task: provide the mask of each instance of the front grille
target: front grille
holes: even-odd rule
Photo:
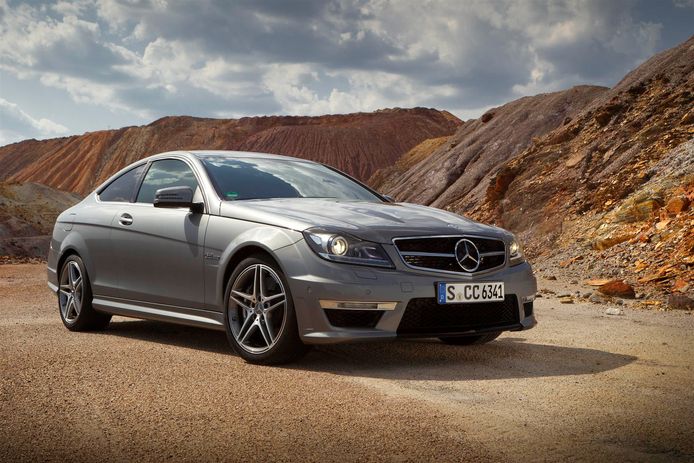
[[[504,301],[479,303],[438,304],[435,298],[415,298],[409,302],[397,330],[398,335],[451,334],[459,332],[492,328],[505,328],[519,323],[519,310],[516,295],[507,295]]]
[[[461,272],[462,270],[456,259],[452,257],[422,256],[416,255],[403,255],[403,259],[405,263],[413,267],[431,269],[442,270],[452,272]]]
[[[350,328],[374,328],[380,319],[384,311],[382,310],[354,310],[332,309],[324,309],[329,322],[333,327]]]
[[[486,271],[501,267],[505,264],[506,254],[504,241],[497,239],[465,236],[461,236],[398,238],[393,240],[395,246],[405,264],[413,268],[460,273],[470,273],[462,268],[456,257],[456,244],[463,239],[468,239],[473,243],[479,252],[480,262],[474,273]]]

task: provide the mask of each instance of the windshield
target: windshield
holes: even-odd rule
[[[223,158],[210,156],[201,158],[220,197],[225,200],[268,199],[273,198],[326,198],[344,200],[373,201],[382,202],[381,198],[351,179],[322,165],[308,162],[286,160],[255,158]]]

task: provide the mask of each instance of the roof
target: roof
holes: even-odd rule
[[[186,152],[198,158],[209,157],[215,157],[235,159],[252,158],[258,159],[259,158],[265,159],[290,160],[302,161],[307,162],[312,162],[309,160],[288,156],[255,152],[236,151],[226,150],[186,150]]]

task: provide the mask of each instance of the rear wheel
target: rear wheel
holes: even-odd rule
[[[443,342],[447,344],[454,345],[475,345],[484,344],[490,342],[494,340],[500,336],[501,332],[487,333],[489,334],[471,336],[453,337],[440,337],[439,339]]]
[[[89,279],[83,262],[79,256],[71,255],[64,262],[61,269],[59,279],[58,303],[61,318],[65,326],[72,331],[80,331],[101,330],[105,329],[112,316],[95,311],[92,305],[92,294]]]
[[[309,348],[300,340],[293,302],[286,279],[277,265],[267,257],[259,255],[245,259],[240,263],[232,274],[227,285],[226,296],[225,326],[228,340],[236,352],[248,362],[260,364],[278,364],[290,362],[304,355]]]

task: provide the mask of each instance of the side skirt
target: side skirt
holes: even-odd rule
[[[224,314],[222,313],[202,310],[148,303],[144,306],[142,302],[101,296],[94,296],[92,303],[94,308],[101,312],[128,317],[168,322],[217,330],[224,331]]]

